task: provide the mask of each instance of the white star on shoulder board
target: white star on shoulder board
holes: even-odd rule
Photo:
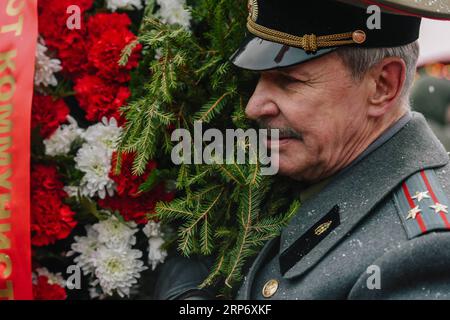
[[[432,205],[429,207],[435,210],[435,213],[443,212],[448,213],[447,208],[449,207],[439,203],[434,204],[436,205]]]
[[[428,196],[429,191],[425,191],[423,192],[417,192],[414,194],[416,195],[411,198],[413,199],[417,199],[419,203],[421,201],[425,198],[430,198],[429,194]]]
[[[416,206],[416,207],[408,211],[408,215],[406,219],[408,220],[409,219],[416,219],[416,215],[422,211],[419,208],[419,206]]]

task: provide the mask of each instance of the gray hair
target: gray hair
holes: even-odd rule
[[[365,48],[347,47],[341,48],[336,51],[345,64],[349,69],[354,80],[358,81],[362,80],[366,73],[374,66],[386,58],[391,57],[399,57],[406,63],[406,79],[401,94],[401,99],[403,103],[408,105],[408,98],[414,81],[419,53],[419,45],[417,40],[415,42],[402,46],[387,48]]]

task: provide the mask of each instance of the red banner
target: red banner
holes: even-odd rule
[[[25,299],[32,299],[31,280],[30,210],[29,192],[30,180],[30,138],[31,104],[33,89],[34,68],[37,33],[37,0],[0,0],[0,300]]]

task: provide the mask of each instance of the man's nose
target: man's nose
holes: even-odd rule
[[[268,118],[277,116],[279,113],[279,109],[277,105],[274,100],[276,96],[276,89],[272,81],[269,77],[265,75],[261,75],[255,90],[246,107],[245,111],[246,115],[249,119],[256,120],[262,118]]]

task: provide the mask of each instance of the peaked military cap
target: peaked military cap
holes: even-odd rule
[[[421,7],[418,3],[427,3],[431,1],[370,1],[373,3],[382,5],[384,9],[380,13],[381,28],[369,28],[367,22],[370,16],[367,12],[367,4],[363,5],[362,0],[324,0],[304,1],[282,0],[248,0],[249,15],[247,21],[248,35],[240,47],[230,59],[236,66],[246,69],[259,71],[291,66],[304,62],[331,52],[342,46],[350,46],[370,48],[377,47],[392,47],[404,45],[416,41],[419,36],[421,18],[420,14],[432,17],[442,16],[450,18],[450,9],[446,14],[443,7]],[[437,0],[432,3],[440,2],[448,5],[449,1],[441,1]],[[407,7],[407,2],[413,2],[415,6]],[[397,6],[392,5],[398,2]]]

